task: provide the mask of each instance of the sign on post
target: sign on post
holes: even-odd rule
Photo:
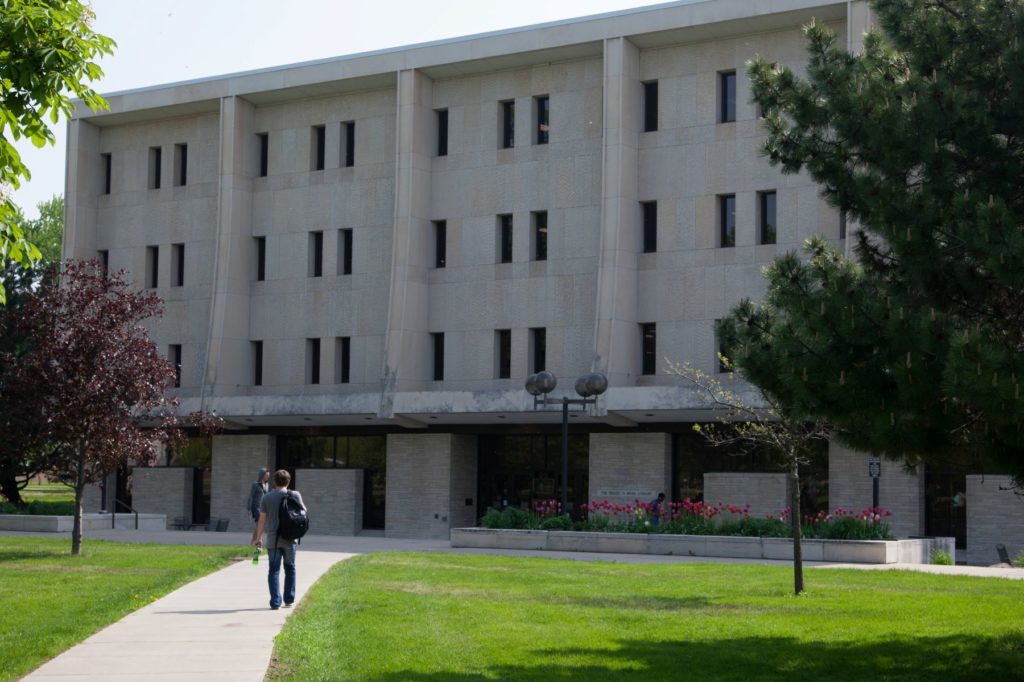
[[[879,457],[871,457],[869,460],[869,476],[875,479],[880,478],[881,466],[881,461]]]

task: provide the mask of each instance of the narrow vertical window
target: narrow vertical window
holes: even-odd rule
[[[550,127],[550,100],[548,95],[534,97],[535,104],[536,126],[536,144],[541,145],[548,144]]]
[[[269,155],[269,133],[257,133],[259,152],[259,164],[258,173],[259,177],[265,177],[268,175]]]
[[[731,373],[733,370],[733,364],[732,350],[725,341],[717,332],[721,320],[715,320],[715,341],[718,373]]]
[[[644,132],[658,131],[658,81],[652,81],[643,83],[643,110]]]
[[[447,156],[448,152],[448,109],[436,110],[437,120],[437,156]]]
[[[501,114],[502,130],[501,144],[502,148],[512,148],[514,145],[514,132],[515,124],[514,120],[515,114],[515,104],[514,100],[507,100],[499,103]]]
[[[534,328],[530,330],[531,340],[531,356],[532,373],[543,371],[546,367],[546,328]]]
[[[186,186],[188,177],[187,171],[188,167],[188,145],[184,143],[174,145],[174,182],[176,186]]]
[[[498,251],[499,255],[498,259],[500,263],[511,263],[513,259],[513,216],[509,214],[498,215]]]
[[[642,375],[656,375],[656,323],[641,323],[642,359]]]
[[[434,231],[435,253],[434,264],[436,268],[446,268],[446,220],[433,221]]]
[[[511,377],[511,330],[507,329],[495,331],[496,359],[496,370],[497,378],[504,379]]]
[[[145,279],[147,288],[157,288],[159,279],[159,246],[150,246],[146,248],[146,275]]]
[[[321,277],[323,273],[323,231],[315,231],[309,233],[308,260],[308,277]]]
[[[643,253],[652,253],[657,251],[657,202],[641,202],[642,214],[643,244]]]
[[[101,270],[103,278],[106,279],[109,275],[109,250],[99,250],[97,253],[97,257]]]
[[[251,341],[253,364],[253,386],[263,386],[263,341]]]
[[[722,195],[718,197],[719,220],[720,234],[719,238],[721,247],[734,247],[736,235],[735,195]]]
[[[534,248],[534,260],[541,261],[545,261],[547,257],[548,224],[546,211],[538,211],[532,213],[533,224]]]
[[[720,111],[719,122],[734,122],[736,119],[736,71],[723,72],[719,74],[720,104]]]
[[[181,387],[182,363],[182,345],[178,344],[171,344],[169,347],[168,359],[174,367],[175,373],[175,377],[173,386],[177,388]]]
[[[433,349],[433,380],[438,381],[444,380],[444,333],[431,333]]]
[[[344,167],[353,167],[355,156],[355,121],[349,121],[342,124],[344,135],[343,134],[344,145],[342,157],[344,160]]]
[[[335,345],[335,361],[336,383],[350,383],[350,364],[351,342],[350,337],[337,337]]]
[[[103,194],[108,195],[111,193],[112,163],[112,157],[110,153],[101,153],[103,177]]]
[[[173,244],[171,254],[172,282],[171,286],[176,287],[180,287],[184,285],[185,269],[185,244]]]
[[[312,126],[311,133],[311,169],[315,171],[324,170],[325,166],[326,144],[326,126],[322,125]]]
[[[315,385],[320,383],[320,338],[306,338],[306,384]]]
[[[159,189],[161,186],[162,147],[151,147],[149,150],[148,187],[151,189]]]
[[[266,237],[261,236],[254,238],[255,250],[256,281],[264,281],[266,278]]]
[[[759,217],[759,243],[764,244],[775,244],[777,236],[777,216],[776,191],[759,192],[759,205],[758,209]]]
[[[339,230],[338,248],[339,250],[337,262],[338,264],[338,275],[348,275],[352,274],[353,244],[353,230],[349,228]]]

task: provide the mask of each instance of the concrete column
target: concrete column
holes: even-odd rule
[[[607,500],[614,503],[650,502],[660,492],[664,492],[671,501],[671,472],[672,456],[670,435],[663,433],[601,433],[591,434],[589,444],[589,500]]]
[[[246,507],[250,487],[261,467],[272,469],[275,462],[274,437],[265,435],[215,435],[213,441],[211,484],[211,518],[230,518],[229,530],[245,531],[253,527]]]
[[[133,507],[140,513],[164,514],[169,528],[174,522],[175,517],[184,517],[191,523],[193,496],[193,483],[194,469],[190,467],[134,467],[133,472]]]
[[[363,491],[364,469],[298,469],[295,475],[294,486],[301,494],[310,514],[310,534],[351,536],[355,535],[363,528]]]
[[[226,97],[221,100],[218,220],[214,254],[213,291],[202,394],[203,398],[220,393],[238,393],[238,385],[247,386],[250,382],[252,361],[250,347],[249,297],[252,268],[252,181],[246,172],[246,155],[252,145],[247,143],[252,135],[253,108],[249,103],[237,97]]]
[[[398,73],[398,97],[395,205],[391,272],[381,398],[379,417],[393,417],[394,392],[401,390],[427,389],[432,367],[428,315],[429,305],[430,227],[431,147],[433,114],[431,106],[432,81],[417,70],[405,70]]]
[[[968,475],[966,479],[967,559],[968,564],[990,565],[999,562],[995,544],[1004,544],[1011,560],[1024,549],[1024,496],[1014,489],[1010,476]]]
[[[907,472],[900,463],[882,459],[881,468],[879,503],[881,507],[892,512],[893,516],[888,519],[893,534],[898,537],[904,537],[924,534],[925,527],[924,502],[924,474]],[[830,511],[840,508],[857,512],[869,508],[872,503],[872,481],[869,476],[868,465],[871,455],[847,448],[835,442],[829,442],[829,505]]]
[[[637,234],[639,219],[637,180],[641,90],[639,79],[639,49],[625,38],[605,40],[604,63],[604,134],[601,225],[597,282],[596,317],[592,369],[605,372],[611,386],[632,385],[640,369],[640,336],[637,317]]]
[[[96,258],[98,250],[96,229],[98,197],[102,191],[103,171],[99,145],[99,128],[81,120],[70,120],[67,125],[67,136],[64,230],[62,253],[63,258],[86,259]]]
[[[387,442],[386,537],[448,538],[450,527],[475,525],[476,499],[476,436],[450,434],[388,434]]]

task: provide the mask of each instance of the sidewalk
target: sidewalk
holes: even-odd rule
[[[151,681],[190,680],[262,681],[270,662],[274,641],[292,610],[269,610],[265,563],[255,567],[248,561],[237,563],[187,585],[115,623],[53,659],[23,679],[34,681],[115,680]],[[791,562],[781,561],[695,557],[507,550],[453,549],[447,541],[366,537],[306,536],[297,557],[297,596],[299,604],[309,588],[335,563],[363,553],[378,551],[430,551],[472,554],[492,554],[627,563],[749,563],[789,566]],[[106,531],[91,531],[84,541],[103,539],[125,542],[245,546],[250,536],[246,533],[216,533],[185,531]],[[913,570],[939,574],[1024,579],[1024,569],[959,566],[864,565],[804,562],[808,569],[845,568],[867,570]],[[0,535],[41,535],[1,531]]]

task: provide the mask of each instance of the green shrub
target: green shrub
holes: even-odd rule
[[[571,519],[568,515],[556,515],[546,517],[540,522],[539,527],[542,530],[573,530],[573,523]]]
[[[1022,550],[1012,559],[1012,565],[1017,568],[1024,568],[1024,550]]]
[[[12,503],[6,501],[0,502],[0,514],[41,515],[71,516],[75,514],[74,502],[33,500],[28,502],[26,506],[21,508],[17,507]]]
[[[953,560],[949,553],[942,549],[938,548],[932,548],[930,555],[930,563],[936,565],[953,565]]]

